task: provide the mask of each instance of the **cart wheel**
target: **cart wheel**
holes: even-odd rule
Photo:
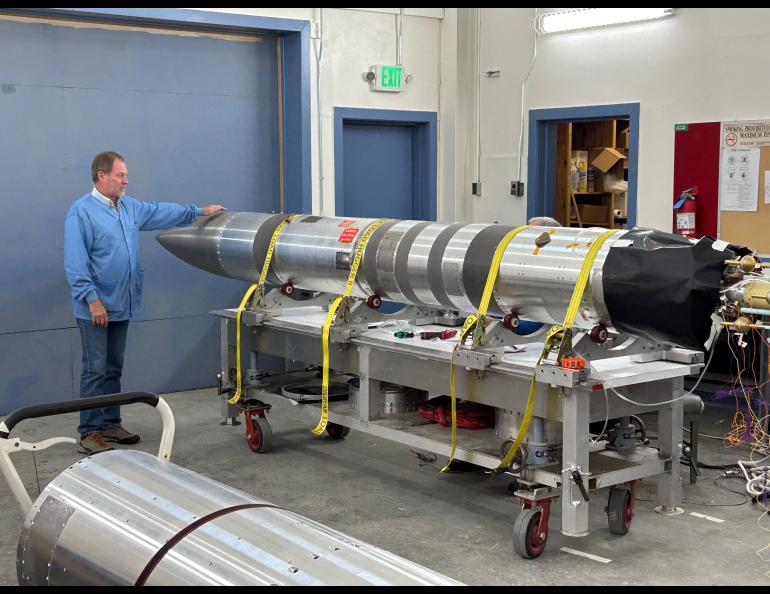
[[[544,550],[547,540],[547,533],[539,535],[538,531],[542,509],[536,509],[528,508],[521,511],[516,518],[513,528],[513,544],[515,552],[525,559],[534,559],[541,555]]]
[[[330,438],[334,440],[340,440],[345,438],[349,434],[350,430],[349,428],[338,424],[332,423],[328,423],[326,429],[327,432]]]
[[[633,511],[631,497],[631,493],[629,489],[612,487],[609,492],[609,496],[607,510],[609,529],[611,534],[623,535],[627,534],[629,530],[633,516]]]
[[[272,431],[269,423],[265,417],[254,416],[248,419],[247,432],[247,442],[250,449],[256,453],[264,453],[269,452],[272,448]]]

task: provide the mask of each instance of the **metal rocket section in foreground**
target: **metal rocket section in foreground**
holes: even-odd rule
[[[656,342],[702,349],[712,326],[711,314],[717,309],[725,263],[736,256],[735,247],[706,237],[696,242],[671,234],[640,228],[620,231],[606,241],[595,259],[574,326],[587,331],[599,325]],[[502,225],[389,220],[375,231],[367,243],[352,295],[361,298],[377,297],[402,303],[465,312],[477,311],[493,254],[501,239],[514,227]],[[530,227],[520,232],[506,248],[488,314],[554,324],[562,321],[587,251],[605,229]],[[341,295],[362,232],[376,219],[325,217],[302,215],[291,221],[278,236],[268,278],[270,284]],[[168,230],[157,237],[165,248],[188,263],[218,275],[257,282],[273,232],[287,215],[240,212],[229,212],[202,219],[192,226]]]

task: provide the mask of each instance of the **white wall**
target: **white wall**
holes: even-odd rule
[[[413,80],[402,93],[377,93],[369,90],[369,85],[361,78],[370,65],[380,63],[395,64],[397,56],[396,20],[397,8],[354,9],[324,8],[323,13],[321,79],[323,154],[323,205],[320,197],[318,147],[318,117],[315,86],[316,58],[314,51],[317,41],[311,40],[311,114],[312,150],[313,212],[329,216],[334,214],[334,107],[342,107],[426,111],[439,112],[439,81],[441,66],[441,20],[444,9],[405,9],[406,16],[402,41],[402,61],[408,74],[413,74]],[[233,13],[307,20],[320,22],[320,9],[298,8],[245,8],[241,9],[204,9]],[[443,210],[443,194],[441,164],[439,160],[439,212]]]
[[[525,109],[640,102],[639,176],[637,220],[640,225],[670,230],[673,183],[674,127],[676,123],[770,118],[770,9],[680,8],[674,17],[658,21],[611,28],[538,37],[536,62],[528,85]],[[518,139],[521,83],[532,58],[534,39],[532,28],[534,9],[482,9],[481,71],[501,69],[500,79],[482,79],[482,197],[468,197],[470,190],[458,189],[458,198],[467,200],[473,221],[502,220],[502,213],[514,223],[525,220],[525,199],[510,197],[507,187],[514,176]],[[458,169],[468,170],[460,153],[455,160]]]
[[[396,61],[395,15],[399,9],[324,9],[324,48],[322,65],[323,209],[320,204],[315,87],[312,83],[312,164],[314,212],[334,213],[333,110],[334,106],[435,111],[439,113],[439,219],[520,223],[526,218],[526,198],[510,196],[510,182],[517,179],[521,84],[530,65],[534,47],[533,8],[481,8],[480,63],[482,196],[471,195],[471,184],[476,178],[476,9],[408,9],[403,47],[405,65],[415,80],[402,94],[372,94],[360,77],[370,64]],[[675,123],[739,119],[770,118],[768,64],[770,53],[770,9],[681,8],[673,18],[621,27],[537,37],[537,59],[526,89],[522,181],[527,181],[527,122],[529,109],[637,102],[641,103],[637,221],[641,225],[670,230],[673,175],[673,129]],[[216,9],[247,14],[318,21],[318,9],[295,8],[261,9]],[[482,73],[500,69],[500,77],[487,79]],[[315,58],[311,50],[311,76],[315,78]]]

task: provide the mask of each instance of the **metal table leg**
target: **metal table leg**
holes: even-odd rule
[[[562,533],[569,536],[584,536],[589,534],[589,505],[572,476],[575,470],[579,471],[584,483],[588,485],[589,473],[589,393],[583,390],[573,389],[564,391],[563,406],[562,501]]]
[[[658,430],[660,451],[659,455],[663,458],[671,458],[670,471],[660,475],[658,479],[658,488],[657,499],[659,506],[655,508],[658,513],[669,514],[676,514],[684,512],[679,506],[682,499],[682,489],[680,473],[682,446],[683,406],[680,400],[664,407],[658,411]],[[678,378],[673,381],[673,399],[684,394],[683,378]]]

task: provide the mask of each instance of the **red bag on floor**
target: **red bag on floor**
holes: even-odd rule
[[[479,429],[493,427],[495,423],[494,407],[467,401],[457,400],[456,406],[457,412],[457,427],[469,429]],[[443,395],[418,404],[418,411],[421,416],[433,422],[447,427],[451,426],[451,397]]]

